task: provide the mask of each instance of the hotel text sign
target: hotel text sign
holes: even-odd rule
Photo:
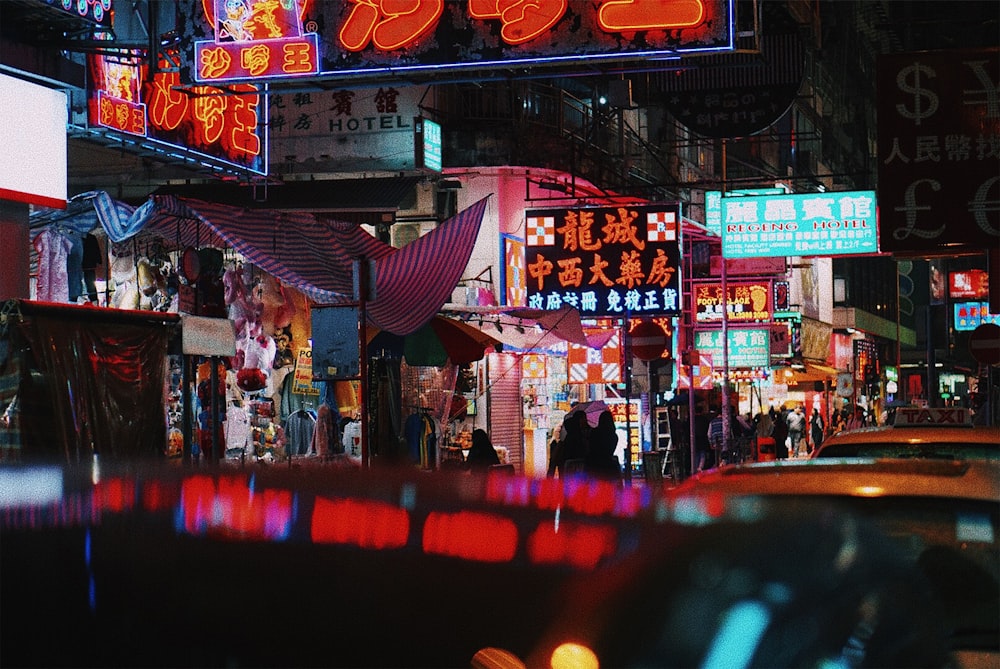
[[[567,304],[577,308],[584,317],[606,316],[679,314],[681,309],[679,259],[680,206],[676,204],[653,206],[626,206],[532,210],[526,211],[525,274],[528,307],[555,310]]]
[[[722,253],[724,258],[874,254],[878,252],[878,236],[875,191],[844,192],[722,198]]]

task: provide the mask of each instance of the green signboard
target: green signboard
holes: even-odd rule
[[[728,328],[728,356],[730,368],[743,368],[766,367],[770,365],[770,328]],[[723,351],[723,341],[721,328],[712,330],[695,330],[695,349],[701,354],[711,355],[714,369],[722,369],[724,360]]]
[[[725,258],[740,258],[874,254],[879,251],[875,191],[851,191],[845,192],[732,197],[721,198],[722,216],[722,253]]]

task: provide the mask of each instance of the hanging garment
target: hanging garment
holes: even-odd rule
[[[304,409],[299,409],[290,414],[283,425],[286,437],[287,451],[289,455],[306,455],[310,451],[317,418],[314,412]]]
[[[335,452],[342,452],[342,448],[337,427],[339,415],[326,404],[321,404],[316,414],[316,421],[311,443],[310,452],[320,456],[327,456]]]
[[[36,283],[36,296],[38,300],[52,302],[69,302],[69,286],[67,268],[67,263],[72,244],[68,238],[51,229],[45,229],[32,240],[38,256],[38,273]]]

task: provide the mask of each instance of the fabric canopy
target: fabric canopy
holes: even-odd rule
[[[565,341],[596,349],[603,348],[614,335],[615,331],[611,329],[595,334],[587,334],[583,327],[580,312],[572,306],[565,305],[558,309],[550,310],[527,308],[516,308],[505,310],[507,314],[517,318],[534,321],[546,331]]]
[[[377,239],[355,224],[319,219],[310,213],[246,208],[172,196],[153,196],[133,212],[119,206],[106,193],[93,196],[97,218],[113,242],[122,242],[140,233],[153,234],[178,247],[231,247],[266,272],[309,296],[316,302],[334,304],[352,300],[354,281],[353,262],[363,257],[375,261],[375,298],[365,306],[370,320],[381,329],[399,335],[411,334],[429,322],[451,295],[467,265],[483,220],[487,199],[483,199],[442,223],[439,227],[399,250]]]

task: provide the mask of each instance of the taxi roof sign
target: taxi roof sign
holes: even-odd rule
[[[972,414],[967,408],[961,407],[934,408],[918,407],[901,407],[896,409],[893,423],[893,427],[914,427],[919,426],[936,427],[947,426],[951,427],[962,426],[972,426]]]

